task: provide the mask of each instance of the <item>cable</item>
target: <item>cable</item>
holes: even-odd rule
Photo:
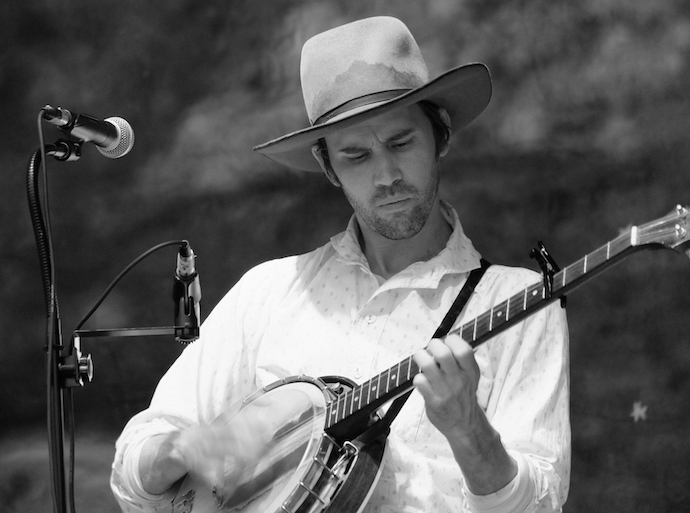
[[[134,267],[140,262],[154,252],[168,246],[179,245],[188,241],[184,240],[172,240],[157,245],[149,249],[134,260],[114,279],[91,309],[77,325],[74,331],[79,330],[86,322],[106,298],[108,295],[121,279]]]

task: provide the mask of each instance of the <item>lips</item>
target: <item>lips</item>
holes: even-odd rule
[[[405,206],[408,202],[412,200],[412,197],[406,196],[402,197],[398,197],[388,198],[378,203],[378,208],[392,208]]]

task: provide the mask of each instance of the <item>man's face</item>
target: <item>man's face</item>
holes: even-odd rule
[[[331,164],[363,230],[367,227],[385,238],[395,240],[411,238],[421,230],[438,199],[439,171],[439,159],[435,154],[435,143],[431,123],[418,105],[404,107],[325,137]]]

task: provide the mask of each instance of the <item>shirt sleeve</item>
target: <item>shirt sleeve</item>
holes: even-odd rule
[[[171,497],[167,495],[150,495],[142,487],[138,470],[141,451],[145,443],[152,438],[192,425],[209,424],[226,409],[255,390],[255,361],[260,337],[260,327],[268,324],[263,317],[271,310],[272,273],[259,273],[250,270],[226,295],[212,311],[202,326],[200,339],[185,348],[182,353],[158,383],[149,407],[132,418],[125,427],[116,443],[116,451],[111,474],[111,490],[124,513],[152,513],[169,504]]]
[[[518,468],[515,478],[503,488],[491,494],[485,495],[474,495],[467,489],[465,493],[470,507],[474,513],[505,513],[524,512],[533,500],[534,494],[534,483],[531,477],[529,467],[521,453],[514,451],[509,451],[512,458],[516,461]]]
[[[149,415],[143,412],[132,419],[125,429],[126,436],[121,436],[116,443],[116,455],[112,468],[110,484],[113,494],[123,513],[134,513],[159,511],[160,507],[171,502],[174,497],[174,492],[157,495],[147,493],[144,489],[140,480],[138,467],[140,455],[144,444],[152,437],[169,433],[182,428],[186,424],[179,418],[160,415]]]
[[[490,340],[475,353],[484,378],[484,406],[488,420],[499,433],[505,448],[518,464],[518,475],[509,485],[495,493],[480,498],[467,493],[468,500],[475,512],[543,512],[560,511],[567,497],[569,487],[571,439],[569,412],[569,372],[568,333],[565,312],[556,301]],[[483,304],[476,306],[481,312],[487,310],[542,279],[539,275],[527,270],[496,267],[485,284]]]

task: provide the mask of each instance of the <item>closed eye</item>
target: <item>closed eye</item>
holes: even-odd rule
[[[350,162],[359,162],[364,160],[368,155],[367,153],[360,153],[362,154],[346,155],[347,160]]]
[[[393,141],[390,143],[390,147],[394,149],[404,149],[406,148],[413,143],[413,137],[409,137],[402,140]]]

